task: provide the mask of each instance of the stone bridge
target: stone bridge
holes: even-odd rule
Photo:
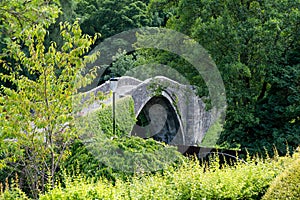
[[[137,118],[137,122],[133,128],[131,134],[145,138],[151,137],[159,141],[163,141],[168,144],[174,145],[195,146],[200,145],[213,120],[209,111],[206,111],[204,102],[196,95],[192,85],[183,85],[177,82],[162,76],[158,76],[153,78],[142,81],[131,77],[125,76],[119,79],[116,94],[116,99],[130,95],[134,99],[134,104],[135,114]],[[106,93],[110,93],[110,85],[108,81],[90,91],[96,93],[101,92]],[[87,109],[97,109],[100,105],[99,103],[95,103]]]

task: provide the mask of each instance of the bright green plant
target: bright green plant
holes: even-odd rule
[[[74,118],[72,114],[72,96],[77,93],[77,89],[86,84],[95,76],[92,72],[86,75],[82,75],[78,72],[83,69],[87,63],[92,62],[98,54],[82,57],[88,52],[90,47],[95,41],[98,36],[92,37],[82,34],[78,23],[77,22],[72,25],[66,23],[60,25],[61,35],[64,42],[63,46],[57,50],[55,43],[51,43],[49,48],[44,47],[44,40],[47,32],[42,25],[36,25],[30,28],[24,30],[22,35],[14,41],[9,41],[3,55],[0,59],[2,65],[8,73],[0,75],[2,81],[10,81],[15,88],[1,87],[0,102],[0,151],[2,168],[6,164],[14,170],[18,171],[28,187],[33,197],[36,199],[39,193],[45,191],[45,186],[48,181],[53,188],[56,173],[60,164],[65,158],[67,154],[69,145],[71,140],[76,137],[76,130],[74,126]],[[31,75],[31,79],[21,73],[25,71]],[[13,62],[6,61],[3,57],[9,57]],[[80,82],[74,83],[79,78]]]
[[[59,0],[54,0],[49,3],[49,2],[33,0],[34,1],[20,0],[14,0],[12,1],[4,0],[0,2],[1,13],[0,11],[1,28],[0,26],[1,33],[0,31],[0,37],[2,34],[6,37],[12,36],[17,37],[21,34],[23,30],[28,28],[34,24],[43,24],[47,26],[55,22],[55,20],[58,16],[60,12],[59,5]]]
[[[117,129],[116,135],[119,136],[130,135],[130,133],[136,121],[135,117],[134,106],[134,102],[132,98],[133,97],[128,96],[117,100],[116,105],[115,111],[116,117],[115,115],[116,121],[116,131]],[[98,110],[96,114],[96,123],[98,123],[101,129],[105,135],[109,136],[113,136],[113,131],[112,133],[113,127],[112,108],[112,104],[108,104],[110,105],[105,105],[105,107],[101,109]]]
[[[0,185],[0,200],[9,200],[22,199],[27,200],[29,199],[25,193],[25,192],[21,190],[18,184],[19,180],[17,174],[14,180],[13,178],[11,183],[10,184],[8,178],[6,178],[5,183],[5,185],[4,186],[1,182]]]
[[[16,187],[11,189],[6,190],[2,193],[0,193],[0,200],[14,200],[19,199],[26,200],[30,199],[27,196],[20,188]]]
[[[113,176],[117,177],[117,172],[119,173],[121,178],[136,173],[145,173],[157,171],[161,171],[172,163],[180,160],[182,156],[175,148],[155,141],[151,139],[146,140],[142,138],[130,136],[131,131],[136,122],[134,108],[134,103],[132,97],[124,97],[116,101],[116,133],[113,135],[112,118],[112,109],[111,105],[107,105],[83,117],[80,122],[85,128],[85,133],[81,136],[82,142],[85,146],[89,154],[93,155],[93,159],[92,163],[98,163],[98,165],[86,166],[81,164],[80,166],[89,170],[95,170],[95,174],[102,174],[109,178]],[[73,153],[77,158],[75,159],[82,163],[82,158],[75,148]],[[73,156],[71,156],[72,165],[77,164]],[[85,157],[87,155],[86,149],[81,156]],[[85,172],[87,170],[82,168],[81,172]],[[107,169],[107,168],[111,169],[111,174]]]
[[[200,166],[198,161],[190,160],[183,163],[179,166],[166,168],[163,173],[150,174],[146,174],[135,176],[131,179],[126,181],[118,180],[113,185],[105,180],[100,180],[95,183],[86,180],[79,176],[72,181],[67,181],[66,188],[58,187],[41,197],[41,199],[67,199],[70,197],[81,199],[173,199],[257,199],[261,198],[274,178],[283,171],[286,166],[290,163],[291,158],[277,158],[277,160],[262,160],[258,158],[248,159],[246,163],[238,162],[232,166],[227,165],[219,166],[219,158],[215,158],[208,164]]]
[[[294,161],[290,164],[292,165],[288,166],[286,170],[277,177],[272,183],[270,187],[266,193],[263,198],[264,200],[283,199],[300,199],[300,186],[299,188],[300,182],[300,157],[299,153],[294,155]]]

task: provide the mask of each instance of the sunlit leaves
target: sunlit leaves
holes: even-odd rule
[[[0,2],[0,15],[1,27],[0,27],[2,34],[12,37],[12,36],[16,37],[20,36],[23,32],[25,30],[34,24],[42,24],[46,26],[46,27],[53,23],[58,16],[60,12],[59,6],[59,1],[57,0],[48,1],[42,0],[43,1],[37,0],[30,0],[32,1],[24,0],[4,0]]]
[[[97,54],[92,56],[83,56],[91,49],[89,48],[95,41],[98,36],[92,37],[86,35],[82,35],[77,21],[73,24],[63,23],[60,28],[64,44],[63,48],[57,48],[56,44],[52,42],[49,47],[45,47],[44,42],[47,32],[43,25],[38,24],[25,30],[18,40],[9,42],[3,54],[14,59],[14,63],[10,63],[5,60],[1,60],[5,65],[9,73],[4,74],[0,73],[1,79],[10,81],[14,84],[15,88],[10,88],[2,86],[2,90],[0,108],[0,118],[1,136],[0,145],[8,139],[15,139],[10,148],[8,144],[3,146],[9,149],[4,159],[8,162],[13,157],[15,161],[9,163],[18,169],[20,165],[31,172],[24,170],[23,172],[28,184],[30,184],[33,196],[37,195],[39,187],[43,188],[46,173],[51,175],[53,183],[56,170],[59,164],[63,158],[69,142],[77,136],[74,126],[74,118],[72,114],[72,97],[77,93],[78,85],[73,84],[78,77],[83,83],[90,82],[93,77],[87,72],[88,77],[78,72],[85,68],[86,64],[91,62],[97,58]],[[34,79],[23,75],[23,71],[27,71]],[[14,152],[22,152],[17,154]]]

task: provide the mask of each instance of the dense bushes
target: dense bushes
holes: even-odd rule
[[[139,173],[159,171],[171,164],[182,159],[182,155],[177,151],[175,147],[167,146],[152,139],[147,139],[147,140],[137,137],[130,137],[128,136],[136,120],[135,121],[134,105],[131,97],[125,97],[116,101],[116,134],[114,135],[112,131],[112,109],[111,105],[107,105],[103,108],[92,112],[80,121],[86,128],[84,133],[81,137],[82,140],[77,140],[73,143],[70,154],[71,154],[63,164],[63,168],[65,168],[68,174],[73,173],[74,170],[88,177],[93,177],[95,178],[104,177],[114,182],[117,178],[123,180],[135,173]]]
[[[79,141],[75,141],[71,149],[71,156],[63,163],[62,167],[68,175],[84,174],[85,177],[93,177],[94,179],[105,178],[113,182],[113,183],[118,180],[125,180],[131,177],[135,173],[150,173],[160,171],[183,160],[183,156],[177,151],[175,147],[167,146],[152,139],[145,140],[137,137],[125,137],[127,138],[106,139],[94,143],[92,147],[88,145],[84,145]]]
[[[268,190],[263,199],[265,200],[282,199],[300,199],[300,186],[299,188],[300,182],[300,155],[295,154],[295,161],[281,174],[276,178]]]
[[[95,184],[79,176],[73,181],[67,179],[66,184],[67,188],[58,187],[41,197],[42,200],[59,199],[204,199],[259,199],[266,191],[269,185],[274,178],[283,171],[286,164],[290,162],[290,158],[283,158],[276,161],[268,159],[263,161],[258,159],[248,160],[247,164],[243,163],[238,163],[233,166],[226,165],[221,170],[217,159],[209,164],[209,169],[206,164],[200,167],[198,161],[188,161],[177,167],[170,167],[162,173],[135,176],[129,181],[118,180],[113,184],[105,180],[99,180]]]
[[[110,130],[111,126],[109,120],[111,113],[111,108],[107,107],[97,111],[88,123],[88,127],[92,127],[92,132],[88,133],[94,138],[88,138],[91,143],[87,143],[86,139],[74,141],[70,154],[61,167],[61,171],[67,173],[61,173],[55,188],[49,189],[47,193],[39,197],[43,200],[60,199],[180,199],[259,199],[265,194],[273,180],[293,161],[290,157],[280,157],[261,159],[257,157],[250,159],[245,163],[239,160],[234,164],[225,164],[220,167],[220,157],[211,157],[210,162],[199,164],[199,160],[185,159],[173,148],[157,142],[152,139],[145,140],[137,137],[129,137],[118,126],[116,136]],[[277,187],[286,188],[290,187],[279,183],[293,172],[296,176],[292,179],[297,186],[299,167],[299,158],[297,161],[273,183],[267,195],[271,195]],[[29,199],[15,184],[11,188],[5,187],[5,192],[0,188],[0,199]],[[133,105],[130,97],[118,102],[121,108],[132,112]],[[126,116],[132,118],[132,124],[134,118],[127,113]]]
[[[15,178],[10,180],[10,184],[8,178],[6,178],[4,186],[1,182],[0,185],[0,200],[14,200],[16,199],[27,200],[29,199],[24,191],[22,191],[19,187],[19,182],[17,174]]]
[[[142,173],[132,176],[131,179],[125,180],[118,179],[113,182],[103,178],[99,178],[98,180],[88,179],[82,175],[72,176],[65,176],[62,184],[58,183],[56,187],[40,197],[41,200],[72,199],[153,199],[246,199],[260,199],[266,192],[273,180],[287,168],[290,170],[289,166],[294,167],[299,164],[299,159],[287,157],[278,157],[275,159],[263,159],[256,158],[247,160],[247,163],[242,162],[238,162],[233,165],[226,164],[222,166],[219,165],[219,158],[215,157],[208,163],[200,165],[198,161],[190,159],[176,166],[170,166],[166,169],[158,173],[151,174],[147,173]],[[19,199],[26,199],[25,195],[15,187],[0,194],[0,199],[12,198],[18,196]],[[278,186],[292,194],[293,190],[287,190],[288,186],[284,185]],[[279,175],[280,181],[287,176]],[[299,179],[299,174],[294,180],[296,184]],[[272,185],[269,190],[273,190]],[[293,170],[296,174],[297,169]],[[272,196],[271,199],[276,198]]]
[[[211,157],[210,162],[199,165],[199,161],[191,159],[185,159],[173,148],[157,142],[152,139],[145,140],[137,137],[128,137],[118,128],[117,135],[113,135],[109,128],[103,128],[107,121],[99,120],[99,116],[105,119],[111,115],[110,108],[97,111],[89,126],[94,126],[93,132],[89,134],[94,137],[91,143],[84,143],[88,140],[76,140],[73,145],[69,156],[61,167],[63,173],[53,189],[49,189],[47,193],[39,197],[43,200],[60,199],[180,199],[259,199],[265,194],[273,180],[293,161],[290,157],[280,157],[261,159],[257,157],[250,159],[245,163],[239,160],[234,164],[219,165],[220,157]],[[299,157],[293,156],[294,161],[290,168],[275,180],[265,198],[273,198],[273,193],[278,187],[286,191],[285,195],[296,195],[299,177]],[[0,185],[0,199],[29,199],[15,184],[11,188],[6,187],[4,192]],[[127,98],[121,101],[128,111],[132,108],[131,99]],[[285,183],[280,183],[283,179],[288,181]],[[276,194],[280,197],[284,193]]]
[[[116,135],[113,135],[113,127],[112,108],[112,104],[107,104],[102,108],[92,112],[78,120],[80,126],[85,128],[85,134],[91,135],[96,138],[100,134],[104,134],[106,137],[125,136],[129,134],[136,121],[135,117],[134,106],[134,102],[131,96],[127,96],[116,101],[115,113],[116,125]]]
[[[7,190],[1,194],[0,192],[0,199],[3,200],[14,200],[18,199],[25,200],[29,199],[26,195],[20,188],[17,187],[13,188],[9,190]]]

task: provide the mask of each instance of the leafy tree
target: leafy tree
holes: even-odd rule
[[[44,42],[47,32],[43,26],[38,24],[30,28],[25,29],[20,37],[14,41],[8,41],[7,46],[1,58],[1,62],[5,69],[10,73],[0,74],[1,80],[12,82],[15,88],[13,89],[1,85],[0,106],[0,148],[1,162],[0,169],[5,166],[10,167],[17,171],[28,186],[33,197],[37,198],[40,192],[44,192],[46,183],[50,183],[50,187],[54,187],[55,183],[56,173],[59,168],[61,162],[65,159],[68,154],[68,147],[73,138],[76,138],[78,131],[74,125],[74,120],[72,102],[73,100],[72,95],[76,94],[78,88],[85,85],[94,77],[94,73],[80,74],[80,70],[84,69],[86,64],[93,61],[97,57],[97,53],[87,56],[81,57],[89,51],[89,47],[95,42],[97,35],[94,38],[87,35],[82,35],[78,22],[76,22],[72,25],[65,23],[60,24],[61,34],[64,42],[62,48],[57,48],[55,42],[51,43],[50,48],[45,48]],[[22,75],[24,70],[37,78],[31,79],[26,76]],[[13,58],[14,63],[7,62],[6,57]]]
[[[102,34],[102,38],[106,38],[115,34],[134,28],[145,26],[149,25],[149,18],[147,15],[147,1],[127,0],[116,1],[110,0],[82,0],[78,2],[77,7],[75,11],[81,20],[81,26],[85,33],[90,34],[94,34],[98,32]]]
[[[264,145],[271,152],[274,145],[278,146],[280,153],[285,153],[285,145],[287,141],[293,147],[297,147],[300,141],[299,130],[299,98],[299,59],[300,1],[248,1],[235,1],[231,0],[219,1],[203,0],[199,1],[193,0],[165,1],[161,0],[152,0],[149,4],[160,5],[161,11],[174,10],[169,17],[165,27],[173,29],[191,36],[207,49],[216,63],[223,77],[226,89],[228,104],[228,109],[225,130],[219,143],[229,147],[246,147],[253,152],[262,150]],[[171,59],[167,62],[172,63]]]
[[[61,11],[59,15],[55,20],[55,23],[52,23],[47,29],[49,33],[46,37],[45,40],[45,45],[48,46],[50,45],[51,41],[55,41],[58,47],[61,47],[63,44],[63,40],[61,36],[60,35],[60,30],[57,28],[61,22],[66,22],[73,23],[77,20],[76,17],[75,9],[76,7],[76,3],[72,0],[59,0],[60,9]]]
[[[58,0],[50,0],[52,1],[44,0],[40,1],[36,0],[31,1],[25,0],[15,0],[11,1],[5,0],[0,1],[0,21],[1,19],[0,25],[1,31],[0,33],[2,37],[7,37],[11,36],[18,37],[22,32],[24,30],[32,25],[41,23],[48,26],[54,22],[55,18],[57,18],[60,11],[58,6],[59,4]]]
[[[149,5],[148,3],[148,8],[147,12],[151,19],[151,26],[154,27],[161,27],[159,26],[165,27],[169,18],[175,15],[177,8],[177,0],[150,0]]]
[[[23,34],[24,30],[36,24],[44,24],[45,27],[49,27],[53,23],[54,23],[60,12],[58,0],[53,0],[49,1],[44,0],[40,1],[36,0],[31,1],[27,0],[16,0],[10,1],[6,0],[2,0],[0,3],[0,54],[2,54],[4,48],[6,48],[9,39],[15,39]],[[7,73],[0,62],[0,72]],[[11,83],[5,82],[0,81],[0,85],[4,84],[7,86],[11,86]],[[8,58],[5,59],[8,60]],[[12,60],[9,61],[12,62]]]

